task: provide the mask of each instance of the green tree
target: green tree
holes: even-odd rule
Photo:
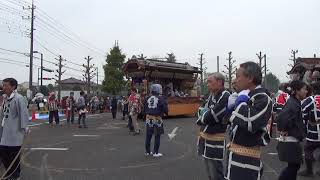
[[[278,89],[280,84],[280,80],[277,77],[277,76],[271,73],[268,73],[265,77],[263,83],[264,87],[270,91],[273,92],[277,92]]]
[[[122,90],[126,83],[124,80],[124,74],[122,70],[122,67],[125,61],[126,56],[123,54],[117,43],[116,44],[110,51],[107,55],[106,61],[106,65],[104,65],[104,68],[105,78],[103,82],[103,91],[108,92],[106,93],[111,93],[114,95]]]
[[[166,55],[168,55],[166,58],[168,63],[169,62],[175,63],[177,61],[175,56],[174,53],[170,53]]]
[[[48,84],[47,87],[49,89],[49,93],[50,92],[54,91],[54,86],[52,84]]]
[[[48,87],[46,86],[40,86],[40,91],[44,96],[48,96],[50,91]]]

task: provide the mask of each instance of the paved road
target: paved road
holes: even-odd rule
[[[165,123],[165,129],[167,133],[178,127],[177,135],[171,142],[167,136],[163,136],[160,150],[165,156],[157,159],[144,156],[144,134],[137,136],[131,136],[125,127],[127,122],[120,120],[111,121],[111,114],[101,114],[88,118],[89,129],[79,129],[76,127],[68,127],[64,125],[60,127],[52,127],[46,124],[34,126],[30,135],[27,141],[26,148],[24,155],[22,179],[27,180],[109,180],[185,180],[207,180],[202,160],[196,154],[196,139],[197,129],[194,125],[194,119],[190,118],[168,119]],[[263,157],[265,164],[264,180],[276,180],[280,169],[284,164],[279,162],[275,149],[275,142],[272,142],[265,150]],[[29,148],[62,148],[54,150],[38,150]],[[316,177],[312,179],[317,179],[320,177]],[[301,178],[298,180],[305,180]]]

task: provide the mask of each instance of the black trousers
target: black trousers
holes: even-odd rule
[[[55,120],[56,124],[59,124],[59,117],[58,110],[54,111],[50,111],[49,114],[49,123],[52,124],[53,122],[53,117]]]
[[[123,119],[124,121],[127,114],[128,116],[128,112],[127,111],[123,111]]]
[[[0,158],[6,170],[7,170],[19,152],[21,148],[21,146],[0,146]],[[19,161],[20,163],[20,154],[19,156],[13,165],[5,176],[6,177],[9,179],[12,178],[16,178],[20,177],[20,173],[21,171]]]
[[[282,171],[280,175],[278,180],[296,180],[297,178],[297,173],[301,165],[296,163],[288,163],[288,166],[284,169]]]
[[[158,131],[154,129],[158,127],[148,127],[148,124],[146,128],[146,132],[145,147],[146,153],[149,153],[150,155],[151,149],[150,151],[151,142],[153,134],[154,134],[155,138],[154,145],[153,153],[155,154],[158,154],[159,152],[160,144],[161,134],[159,133],[155,133],[155,131]]]
[[[113,119],[117,119],[116,118],[117,111],[112,111],[112,115]]]
[[[81,125],[81,121],[82,119],[83,126],[86,127],[86,113],[83,113],[79,115],[78,121],[79,127]]]
[[[320,149],[320,142],[315,142],[307,141],[304,147],[305,157],[306,160],[314,160],[313,154],[315,150]]]
[[[128,116],[128,127],[130,131],[134,131],[133,122],[132,121],[132,117],[130,116]]]

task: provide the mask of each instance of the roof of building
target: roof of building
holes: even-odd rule
[[[81,80],[74,78],[72,78],[72,77],[67,79],[61,80],[61,84],[80,84],[81,85],[85,84],[85,82]]]
[[[191,66],[189,63],[176,63],[170,62],[154,59],[141,59],[135,58],[137,59],[131,59],[126,63],[125,64],[123,68],[124,71],[129,72],[145,70],[161,70],[165,72],[171,72],[190,73],[201,73],[201,72],[198,68],[198,67]]]
[[[315,58],[317,57],[311,58],[300,58],[300,57],[296,59],[296,63],[288,73],[288,74],[299,73],[305,72],[307,70],[320,69],[320,58]]]

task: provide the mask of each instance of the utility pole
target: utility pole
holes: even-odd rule
[[[61,96],[61,78],[63,73],[64,75],[65,71],[62,71],[62,68],[65,66],[62,64],[62,60],[63,62],[64,60],[60,54],[59,59],[57,59],[59,62],[58,66],[58,70],[55,71],[59,74],[58,75],[54,75],[59,79],[57,79],[58,89],[58,100],[60,100]]]
[[[265,76],[267,72],[266,61],[266,54],[262,55],[262,54],[261,50],[260,52],[256,54],[258,58],[259,62],[259,66],[260,66],[262,72],[264,73],[261,73]]]
[[[29,76],[29,89],[31,92],[31,99],[33,95],[32,89],[33,83],[32,84],[33,78],[33,50],[34,34],[34,11],[35,9],[34,0],[32,0],[32,2],[31,7],[25,8],[23,7],[24,10],[31,10],[31,17],[27,18],[31,20],[30,39],[30,53]]]
[[[38,68],[38,75],[37,73],[38,77],[37,75],[38,79],[37,83],[39,86],[40,82],[39,84],[40,78],[40,68]]]
[[[267,73],[267,58],[265,53],[264,58],[264,77],[266,77]]]
[[[200,79],[201,78],[201,87],[200,91],[202,95],[203,93],[204,79],[204,75],[206,68],[204,67],[205,63],[203,56],[204,54],[202,53],[198,55],[200,55],[200,57],[199,61],[201,61],[197,64],[200,66],[201,75]]]
[[[85,68],[84,73],[86,74],[83,74],[84,77],[86,81],[87,87],[87,94],[90,94],[91,84],[91,80],[93,79],[94,75],[92,73],[95,71],[91,69],[94,69],[94,64],[90,65],[90,63],[93,58],[89,56],[85,58],[86,62],[86,66],[84,63],[83,66]]]
[[[256,54],[258,58],[259,62],[259,65],[262,70],[262,64],[263,56],[261,50],[260,52]]]
[[[96,71],[97,76],[96,74],[97,78],[97,88],[99,84],[99,74],[98,67],[96,67],[96,69],[97,73]]]
[[[203,55],[205,54],[201,53],[200,56],[200,60],[199,58],[200,62],[199,64],[200,66],[200,71],[202,72],[201,75],[201,85],[203,85],[204,81],[203,74],[203,70],[204,62]]]
[[[237,60],[234,60],[232,56],[232,52],[230,51],[228,54],[228,59],[227,57],[228,65],[224,65],[227,71],[222,71],[226,74],[227,74],[229,89],[233,88],[232,87],[232,81],[234,74],[235,76],[236,71],[236,67],[234,65],[236,61]]]
[[[40,66],[41,70],[41,74],[40,79],[41,77],[40,83],[41,85],[39,86],[43,86],[43,68],[44,70],[43,63],[43,55],[41,52],[41,68]]]
[[[298,50],[291,50],[291,58],[293,59],[291,59],[293,62],[293,66],[296,65],[297,61],[296,60],[296,55],[298,52]]]
[[[220,68],[219,70],[220,65],[219,60],[219,56],[217,56],[217,72],[220,72]]]

